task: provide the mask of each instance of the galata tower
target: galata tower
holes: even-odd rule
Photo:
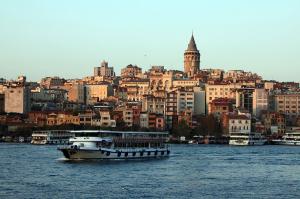
[[[189,76],[187,77],[191,77],[198,73],[198,72],[200,69],[200,54],[198,50],[194,39],[193,34],[192,34],[188,47],[185,51],[184,56],[184,72]]]

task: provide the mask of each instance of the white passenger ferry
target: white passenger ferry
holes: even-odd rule
[[[87,130],[83,131],[71,131],[76,136],[70,139],[70,145],[64,146],[59,146],[58,150],[62,151],[63,155],[68,159],[128,159],[145,158],[168,157],[170,153],[170,150],[166,142],[168,138],[168,132],[134,132],[112,131],[98,131]]]
[[[253,132],[249,133],[239,132],[234,132],[230,134],[229,145],[237,145],[241,146],[252,145],[264,145],[266,142],[267,141],[264,136],[261,135],[261,133]]]
[[[282,139],[273,140],[271,141],[275,144],[283,145],[287,145],[300,146],[300,131],[292,131],[294,132],[285,133],[287,134],[283,135]]]

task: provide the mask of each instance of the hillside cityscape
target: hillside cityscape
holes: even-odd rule
[[[259,132],[270,138],[276,138],[280,137],[290,130],[300,126],[300,95],[299,82],[280,82],[273,80],[265,80],[259,74],[242,70],[203,69],[200,65],[201,61],[201,56],[193,35],[192,35],[183,56],[184,67],[182,70],[168,69],[163,66],[153,66],[144,72],[140,66],[130,64],[122,68],[120,76],[115,75],[114,67],[109,65],[108,61],[102,61],[99,65],[91,69],[92,76],[84,77],[80,79],[66,79],[62,77],[44,77],[38,82],[26,82],[26,76],[20,76],[15,80],[0,79],[0,111],[1,137],[2,141],[15,141],[22,137],[26,140],[35,130],[56,129],[93,129],[135,131],[169,131],[174,141],[183,141],[200,136],[208,137],[208,143],[212,137],[214,143],[218,142],[222,143],[231,133],[240,131],[249,132]]]

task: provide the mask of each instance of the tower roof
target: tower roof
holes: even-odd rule
[[[198,51],[194,38],[192,33],[192,35],[190,41],[188,45],[187,51]]]

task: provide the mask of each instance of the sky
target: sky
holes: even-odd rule
[[[120,74],[120,69],[130,64],[137,65],[147,71],[152,65],[162,65],[169,69],[183,70],[183,55],[193,32],[196,43],[201,55],[201,68],[217,68],[225,70],[238,69],[255,72],[262,75],[264,79],[274,79],[280,81],[300,81],[300,1],[296,0],[192,0],[122,0],[27,0],[0,0],[0,77],[8,79],[16,79],[18,75],[25,75],[29,81],[37,81],[46,76],[57,76],[67,78],[81,78],[93,74],[93,67],[99,66],[102,60],[108,61],[109,65],[114,67],[116,74]]]

